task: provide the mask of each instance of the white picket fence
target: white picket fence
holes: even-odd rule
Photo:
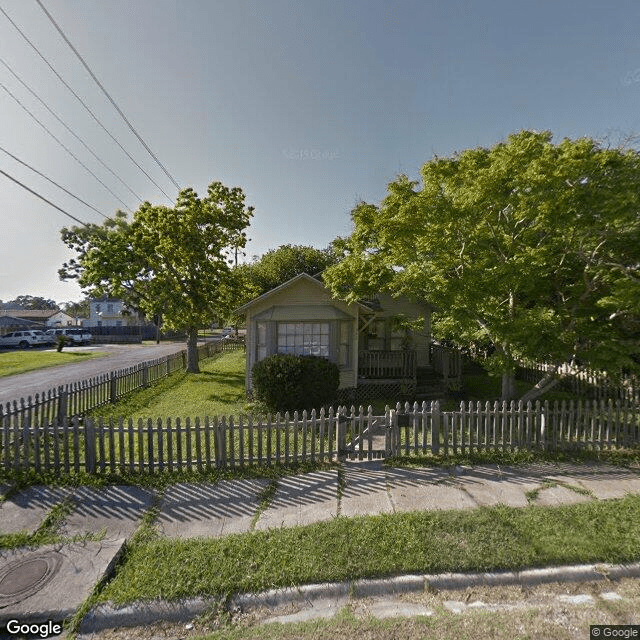
[[[564,402],[558,403],[462,403],[456,411],[442,411],[438,402],[407,405],[387,409],[384,416],[374,416],[371,409],[339,407],[335,409],[263,417],[240,417],[132,420],[121,418],[101,419],[66,417],[44,425],[25,419],[21,422],[4,418],[1,423],[0,461],[5,471],[51,471],[58,474],[122,472],[158,472],[261,465],[286,465],[337,460],[419,455],[449,456],[471,452],[502,451],[556,451],[584,448],[594,450],[640,447],[640,413],[636,407],[622,402]]]

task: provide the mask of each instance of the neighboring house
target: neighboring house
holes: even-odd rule
[[[0,335],[4,335],[11,332],[24,329],[28,330],[31,329],[43,329],[42,324],[31,320],[26,320],[13,316],[2,314],[0,314]]]
[[[34,310],[12,309],[0,310],[0,317],[4,316],[8,316],[22,320],[36,323],[49,327],[72,326],[78,324],[77,319],[60,310]]]
[[[252,386],[251,373],[254,363],[270,355],[278,353],[308,354],[326,357],[338,364],[340,371],[340,394],[343,399],[364,400],[381,395],[415,391],[420,371],[430,370],[430,324],[431,306],[424,302],[414,302],[404,297],[393,298],[389,295],[381,294],[374,300],[347,303],[334,298],[321,281],[307,274],[301,274],[237,309],[236,313],[246,313],[246,346],[247,350],[246,389],[251,395]],[[403,329],[397,324],[400,318],[419,322],[419,328],[412,330]]]
[[[90,308],[90,312],[87,326],[94,327],[103,327],[126,326],[132,324],[138,324],[140,321],[138,314],[127,309],[123,301],[119,299],[103,297],[98,299],[91,299],[89,303]]]

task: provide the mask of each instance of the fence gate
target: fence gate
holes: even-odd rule
[[[392,426],[387,416],[374,416],[370,413],[364,415],[361,410],[357,415],[354,411],[350,413],[341,413],[338,418],[338,458],[348,460],[363,460],[382,459],[388,457],[390,453],[392,438]]]

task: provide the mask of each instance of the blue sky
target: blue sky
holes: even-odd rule
[[[434,0],[385,2],[374,0],[47,0],[45,5],[154,152],[180,184],[203,194],[211,180],[242,187],[255,210],[247,252],[249,257],[287,243],[326,247],[334,237],[350,233],[350,210],[360,200],[377,203],[385,196],[386,184],[401,172],[417,179],[420,167],[431,158],[471,147],[490,146],[521,129],[551,130],[556,137],[608,136],[613,140],[640,131],[640,2],[634,1],[552,0]],[[60,240],[59,229],[71,221],[0,174],[0,298],[5,301],[23,293],[65,301],[82,297],[77,284],[59,282],[56,271],[70,255]],[[0,56],[142,199],[167,204],[166,198],[102,131],[0,13]],[[177,191],[134,138],[55,30],[35,0],[0,0],[3,8],[143,168],[174,199]],[[123,206],[62,149],[0,87],[0,145],[108,215]],[[134,211],[140,202],[106,170],[0,64],[0,80]],[[0,168],[84,221],[100,222],[101,217],[0,152]]]

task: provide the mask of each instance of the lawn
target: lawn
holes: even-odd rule
[[[245,354],[243,350],[222,353],[200,361],[200,374],[175,373],[145,389],[133,393],[115,405],[108,405],[90,414],[95,417],[123,416],[129,418],[176,418],[238,415],[243,412],[246,405],[245,388]]]
[[[36,350],[17,350],[2,353],[0,351],[0,377],[14,375],[35,370],[83,361],[88,359],[105,356],[105,352],[96,351],[78,352],[59,352],[51,350],[42,351]]]

